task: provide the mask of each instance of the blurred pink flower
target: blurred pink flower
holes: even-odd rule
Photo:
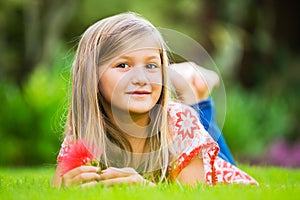
[[[61,163],[62,168],[61,175],[62,176],[69,171],[75,168],[79,167],[83,165],[88,165],[97,166],[100,164],[99,163],[96,158],[95,158],[91,152],[95,152],[93,148],[90,146],[86,145],[86,144],[83,140],[79,140],[71,146],[66,156],[63,157]],[[98,151],[96,156],[99,158],[102,152]]]

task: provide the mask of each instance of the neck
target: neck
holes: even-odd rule
[[[141,113],[130,113],[127,111],[121,110],[116,108],[115,107],[113,113],[110,106],[104,106],[104,109],[108,118],[109,118],[114,125],[119,127],[125,134],[126,139],[131,143],[132,149],[134,153],[143,153],[147,137],[148,137],[147,130],[148,132],[147,125],[148,125],[150,120],[149,113],[150,112],[139,114]]]

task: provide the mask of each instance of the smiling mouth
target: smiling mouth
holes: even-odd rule
[[[125,94],[136,95],[148,95],[152,93],[148,91],[134,91],[132,92],[128,92]]]

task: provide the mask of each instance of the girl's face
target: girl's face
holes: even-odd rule
[[[104,106],[110,106],[110,110],[115,108],[135,114],[143,114],[149,112],[156,104],[162,92],[162,63],[157,43],[156,44],[153,40],[145,39],[123,54],[118,56],[100,67],[100,91],[104,99]]]

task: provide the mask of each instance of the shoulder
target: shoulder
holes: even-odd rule
[[[199,130],[203,129],[203,127],[199,120],[197,112],[192,108],[189,106],[182,104],[174,102],[170,102],[168,105],[168,118],[169,128],[173,136],[177,135],[181,135],[181,139],[185,139],[187,137],[194,138],[194,135],[195,131],[199,131]]]
[[[167,107],[168,111],[169,116],[170,115],[174,114],[173,115],[179,112],[186,111],[190,110],[188,111],[195,113],[197,112],[191,107],[181,103],[175,102],[171,102],[173,101],[169,102]]]
[[[182,104],[171,102],[168,107],[168,121],[169,131],[173,145],[174,150],[175,154],[177,154],[188,153],[194,149],[204,144],[212,143],[214,142],[206,131],[201,123],[195,110],[188,106]]]

